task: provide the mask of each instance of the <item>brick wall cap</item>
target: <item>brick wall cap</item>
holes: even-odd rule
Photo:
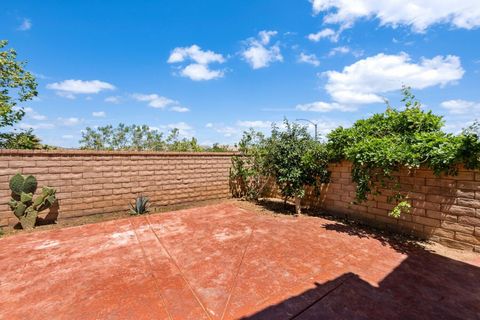
[[[70,156],[145,156],[160,156],[175,157],[184,156],[193,157],[197,156],[218,157],[229,157],[242,154],[238,152],[182,152],[148,151],[108,151],[88,150],[72,149],[50,150],[30,150],[8,149],[0,149],[0,156],[5,155],[34,156],[38,155],[55,156],[61,155]]]

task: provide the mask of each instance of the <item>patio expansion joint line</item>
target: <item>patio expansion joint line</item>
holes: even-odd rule
[[[208,318],[208,319],[212,320],[211,316],[193,289],[191,285],[187,280],[184,274],[166,247],[160,239],[157,234],[152,227],[150,220],[147,215],[145,218],[147,220],[150,230],[152,231],[155,236],[157,240],[165,251],[174,265],[178,270],[180,275],[183,280],[187,285],[189,289],[205,313]]]
[[[237,283],[238,277],[240,273],[241,268],[249,246],[252,240],[255,229],[257,224],[253,224],[252,230],[247,241],[241,260],[239,264],[232,284],[232,288],[230,290],[225,306],[224,310],[222,314],[221,320],[223,320],[227,311],[232,295]]]
[[[329,295],[348,281],[353,276],[349,276],[349,277],[335,286],[320,297],[311,303],[304,309],[299,312],[291,317],[290,320],[293,320],[297,318],[307,311],[309,309],[322,300]]]
[[[149,260],[148,260],[146,252],[143,245],[140,240],[137,234],[136,228],[135,227],[132,223],[130,218],[128,218],[128,220],[132,228],[135,235],[135,237],[140,246],[146,266],[149,268],[149,272],[153,279],[159,295],[160,295],[161,301],[162,304],[165,310],[168,315],[169,319],[173,319],[173,318],[168,309],[166,304],[165,299],[161,292],[160,285],[159,285],[157,277],[155,276],[153,272],[153,268]]]

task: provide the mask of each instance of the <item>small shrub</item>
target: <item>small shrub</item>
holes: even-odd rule
[[[11,178],[9,185],[12,192],[12,198],[8,203],[15,216],[19,219],[23,229],[32,229],[35,225],[38,214],[40,212],[51,207],[56,202],[56,190],[49,187],[43,187],[41,194],[34,198],[34,195],[37,189],[37,180],[31,175],[25,177],[20,174],[17,174]]]
[[[129,213],[132,215],[136,215],[145,214],[149,212],[149,198],[145,196],[141,196],[136,198],[135,202],[132,204],[130,204],[131,208],[130,207]]]
[[[251,130],[245,132],[238,145],[241,155],[232,157],[232,166],[230,172],[230,176],[231,190],[234,197],[243,198],[250,200],[258,200],[268,188],[269,176],[265,169],[266,141],[267,141],[262,133]]]

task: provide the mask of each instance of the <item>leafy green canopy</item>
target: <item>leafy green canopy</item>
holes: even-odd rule
[[[33,75],[24,69],[27,62],[21,62],[17,61],[17,53],[14,49],[0,50],[0,129],[12,126],[20,121],[25,115],[24,109],[17,104],[33,99],[38,93],[36,89],[37,84]],[[41,147],[38,138],[34,136],[31,130],[17,132],[13,131],[5,132],[0,132],[0,148],[10,148],[33,149]],[[3,49],[9,43],[5,40],[0,40],[0,49]]]
[[[383,188],[398,190],[400,186],[392,173],[403,167],[414,169],[424,166],[433,170],[435,174],[456,174],[458,164],[464,164],[468,169],[480,168],[480,142],[478,134],[474,130],[466,131],[458,135],[444,133],[441,129],[443,125],[442,117],[434,115],[431,111],[425,112],[408,87],[404,87],[402,91],[405,108],[401,110],[393,108],[389,105],[384,113],[376,114],[369,118],[357,121],[351,128],[337,128],[328,135],[327,146],[334,162],[344,159],[353,162],[352,179],[357,184],[356,197],[358,201],[365,201],[370,193],[376,194]],[[392,215],[399,215],[408,205],[403,202],[407,198],[399,192],[395,192],[391,199],[396,200],[399,205],[394,211]]]
[[[308,133],[306,128],[295,123],[290,123],[284,119],[284,127],[283,131],[274,125],[272,129],[272,133],[267,145],[266,160],[267,171],[275,178],[278,187],[285,198],[296,197],[303,198],[305,194],[305,186],[316,186],[320,183],[329,182],[328,161],[327,152],[323,144],[313,139]]]
[[[233,182],[232,191],[234,196],[243,197],[250,200],[257,200],[266,190],[271,179],[274,180],[285,200],[289,198],[302,199],[305,194],[305,187],[319,187],[321,183],[329,182],[328,160],[325,145],[313,139],[308,133],[305,127],[290,123],[285,119],[284,128],[272,127],[271,136],[267,138],[261,133],[251,130],[245,132],[238,146],[241,155],[232,158],[231,178]],[[296,211],[300,212],[299,202],[296,200]]]
[[[88,126],[82,134],[82,138],[79,142],[82,149],[105,150],[136,150],[140,151],[144,150],[155,151],[201,151],[204,149],[198,143],[195,138],[187,139],[186,138],[180,139],[178,129],[172,129],[165,140],[162,133],[156,130],[152,129],[146,125],[132,125],[128,126],[124,124],[120,124],[115,128],[111,125],[100,127],[93,129]]]

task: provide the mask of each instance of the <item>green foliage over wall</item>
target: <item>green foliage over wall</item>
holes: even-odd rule
[[[398,216],[402,212],[408,211],[407,196],[399,190],[399,183],[393,173],[405,167],[411,170],[417,169],[422,166],[431,169],[437,175],[443,174],[452,175],[456,174],[458,165],[463,163],[467,168],[474,169],[480,167],[480,142],[478,134],[474,132],[474,128],[459,135],[448,134],[442,131],[443,122],[442,117],[435,115],[430,111],[424,111],[409,89],[405,86],[402,90],[404,107],[400,109],[394,108],[388,104],[385,113],[375,114],[369,118],[357,121],[351,128],[337,128],[329,134],[327,146],[334,162],[344,159],[353,162],[352,179],[357,184],[356,199],[359,202],[365,201],[369,194],[379,194],[381,189],[388,189],[394,191],[389,200],[396,202],[398,206],[392,211],[392,216]]]

